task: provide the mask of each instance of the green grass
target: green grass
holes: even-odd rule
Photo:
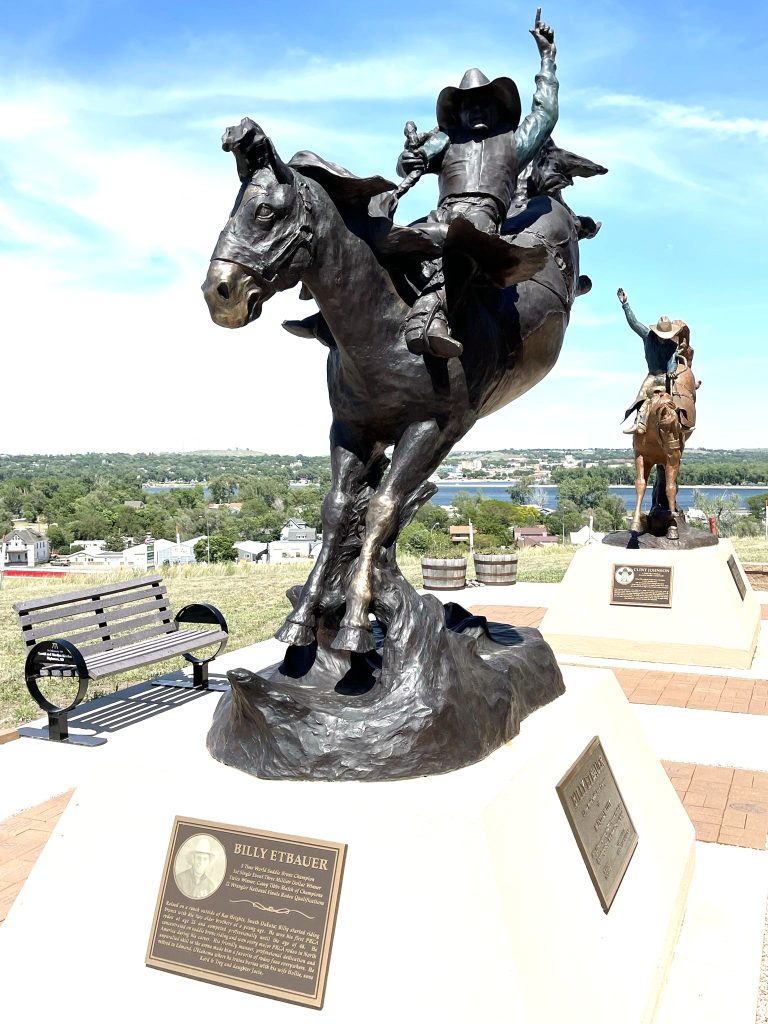
[[[307,561],[262,566],[237,565],[189,566],[164,568],[163,575],[174,612],[190,602],[212,603],[224,613],[231,635],[227,650],[235,650],[271,638],[291,608],[284,592],[292,585],[304,582],[308,573]],[[15,602],[125,580],[125,574],[75,574],[61,578],[3,577],[0,589],[0,729],[7,729],[40,716],[40,711],[26,689],[23,672],[25,657],[17,616],[12,607]],[[140,681],[154,678],[187,664],[182,657],[177,657],[89,684],[88,699],[93,698]],[[43,691],[50,700],[60,703],[77,688],[69,683],[62,683],[59,689],[47,684]],[[401,569],[414,585],[420,585],[419,560],[405,559]]]

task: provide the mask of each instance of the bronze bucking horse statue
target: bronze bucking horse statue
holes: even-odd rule
[[[553,656],[537,631],[493,626],[431,596],[420,597],[400,574],[394,554],[398,533],[436,489],[428,479],[475,422],[526,392],[545,376],[558,359],[574,297],[590,287],[579,271],[579,223],[568,207],[548,193],[531,195],[492,239],[459,217],[438,238],[369,214],[370,200],[397,186],[380,177],[361,178],[311,153],[301,152],[285,163],[257,124],[247,119],[225,133],[223,146],[235,155],[242,188],[215,249],[203,289],[214,322],[235,329],[256,321],[265,302],[277,292],[301,284],[303,297],[314,299],[320,311],[293,332],[311,334],[328,347],[327,382],[332,414],[330,438],[332,483],[322,506],[322,547],[306,583],[289,594],[295,606],[276,636],[290,645],[282,664],[262,673],[231,672],[232,691],[221,704],[208,740],[213,756],[264,777],[392,779],[446,770],[479,759],[517,732],[524,714],[562,693],[562,681]],[[418,294],[420,265],[441,258],[452,334],[464,346],[460,359],[413,353],[404,341],[402,326]],[[498,273],[490,257],[507,238],[515,242]]]
[[[670,391],[658,387],[650,398],[645,432],[633,434],[633,444],[636,472],[636,489],[637,499],[630,530],[638,533],[642,528],[641,509],[651,469],[657,466],[656,479],[654,486],[652,515],[663,520],[659,526],[670,540],[679,540],[679,521],[682,513],[677,504],[677,480],[685,445],[695,426],[695,408],[697,384],[692,371],[693,352],[688,325],[678,319],[671,322],[676,329],[677,349],[675,358],[678,367],[669,375]]]

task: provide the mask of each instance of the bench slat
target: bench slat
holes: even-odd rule
[[[177,629],[175,621],[163,626],[158,626],[111,638],[105,641],[101,640],[78,646],[84,657],[93,656],[102,653],[107,653],[114,649],[140,643],[144,640],[176,633]]]
[[[14,610],[18,613],[51,607],[97,596],[119,593],[162,582],[162,575],[153,575],[123,582],[90,588],[79,591],[18,602],[13,605]]]
[[[126,638],[130,643],[136,636],[136,632],[124,632],[128,628],[135,630],[141,630],[143,635],[164,634],[172,631],[174,627],[170,621],[164,622],[160,621],[153,615],[134,618],[118,627],[107,624],[64,635],[53,631],[49,634],[52,639],[66,639],[79,646],[87,644],[93,649],[95,645],[102,646],[108,649],[121,638]]]
[[[24,636],[28,646],[44,638],[51,636],[70,639],[75,643],[88,637],[121,632],[136,626],[147,624],[154,620],[168,621],[173,619],[169,604],[151,600],[116,609],[111,609],[95,613],[91,607],[90,616],[42,625],[24,631]],[[83,633],[90,627],[101,627],[95,632]]]
[[[181,655],[185,651],[192,650],[227,639],[228,634],[218,629],[208,631],[194,631],[176,633],[177,639],[169,638],[168,642],[159,646],[147,647],[140,645],[135,648],[115,653],[123,657],[104,660],[104,655],[97,655],[98,660],[93,663],[87,659],[89,674],[94,679],[128,670],[131,668]]]
[[[145,591],[137,589],[125,594],[120,594],[106,597],[81,601],[65,606],[60,605],[54,608],[50,608],[33,612],[19,612],[19,618],[22,629],[26,630],[29,626],[55,620],[63,620],[93,613],[94,608],[117,608],[130,603],[154,598],[160,603],[169,600],[164,586],[150,587]]]

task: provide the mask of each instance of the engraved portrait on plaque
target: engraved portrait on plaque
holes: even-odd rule
[[[148,966],[315,1008],[322,1009],[346,851],[343,844],[177,817],[173,826],[146,957]]]
[[[594,738],[557,785],[556,790],[588,872],[605,913],[609,911],[638,843],[638,836],[598,737]]]
[[[219,887],[226,871],[226,854],[221,843],[213,837],[205,834],[196,834],[188,839],[179,849],[175,857],[173,873],[176,885],[184,895],[192,899],[204,899],[213,894]]]

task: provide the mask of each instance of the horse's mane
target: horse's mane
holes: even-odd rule
[[[338,208],[349,207],[365,209],[372,197],[386,191],[395,189],[396,184],[380,176],[358,177],[345,168],[329,161],[310,151],[299,151],[289,160],[288,165],[294,170],[320,184]]]

